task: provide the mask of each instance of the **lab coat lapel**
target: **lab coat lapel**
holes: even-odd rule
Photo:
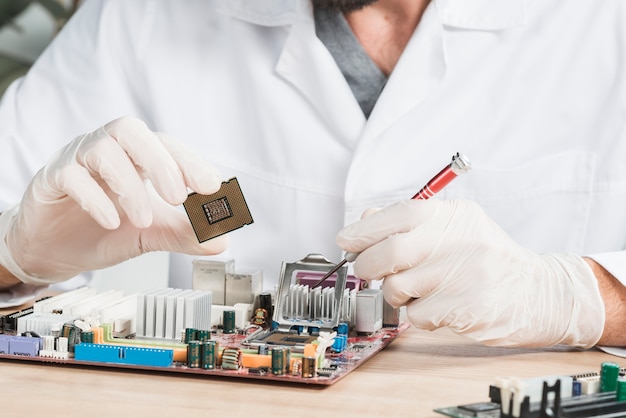
[[[219,12],[254,24],[266,26],[285,26],[289,32],[275,68],[275,72],[302,94],[337,138],[344,142],[347,147],[353,148],[365,124],[365,118],[349,86],[331,55],[316,35],[310,0],[219,0]]]
[[[432,0],[423,15],[421,21],[389,79],[364,129],[360,142],[365,142],[377,138],[388,128],[414,108],[424,101],[443,79],[446,70],[444,36],[444,26],[468,30],[503,30],[523,25],[526,21],[526,0]]]
[[[367,123],[361,139],[364,142],[377,138],[388,128],[405,115],[413,108],[420,104],[441,81],[445,73],[445,62],[443,42],[443,28],[437,12],[435,3],[431,3],[424,12],[422,19],[390,77]]]
[[[461,29],[489,31],[502,30],[524,25],[527,18],[527,12],[526,0],[435,0],[439,10],[439,14],[444,25]]]
[[[302,93],[329,126],[348,147],[353,147],[365,123],[365,118],[350,88],[331,55],[316,35],[312,16],[297,20],[292,26],[276,67],[276,72]]]

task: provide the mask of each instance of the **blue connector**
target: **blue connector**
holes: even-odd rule
[[[173,350],[167,349],[114,345],[82,343],[75,346],[75,360],[121,364],[161,367],[168,367],[172,365],[173,361]]]

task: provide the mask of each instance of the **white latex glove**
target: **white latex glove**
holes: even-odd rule
[[[189,189],[206,195],[217,191],[221,183],[220,174],[179,142],[168,136],[151,132],[143,122],[130,116],[116,120],[91,133],[78,137],[61,150],[35,175],[26,191],[20,204],[2,213],[0,220],[0,263],[23,282],[33,284],[45,284],[67,279],[81,272],[108,267],[146,252],[162,250],[194,254],[215,254],[224,250],[228,241],[224,236],[199,244],[186,214],[175,206],[184,203]]]
[[[356,276],[368,280],[384,278],[382,286],[386,300],[395,307],[406,305],[409,319],[416,327],[431,330],[446,326],[458,333],[488,345],[501,346],[546,346],[561,344],[590,348],[600,339],[604,325],[604,305],[599,292],[596,278],[587,264],[580,256],[569,254],[537,254],[518,245],[473,202],[461,200],[444,201],[431,199],[403,201],[376,212],[340,231],[337,238],[338,245],[347,252],[362,252],[355,261],[354,268]]]

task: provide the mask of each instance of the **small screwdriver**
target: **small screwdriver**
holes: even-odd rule
[[[451,163],[434,176],[430,181],[411,198],[414,200],[425,200],[431,197],[441,190],[460,174],[467,173],[471,168],[471,164],[467,157],[457,152],[452,158]],[[347,253],[344,259],[333,268],[316,283],[311,288],[317,287],[334,274],[343,266],[349,262],[354,262],[360,253]]]

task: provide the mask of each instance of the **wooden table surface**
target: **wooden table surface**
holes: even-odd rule
[[[324,387],[285,384],[255,380],[130,371],[117,369],[40,364],[14,360],[0,360],[0,417],[43,417],[80,416],[91,417],[194,417],[198,416],[249,417],[444,417],[431,411],[435,408],[488,400],[488,386],[496,376],[536,377],[557,374],[569,374],[599,370],[602,361],[612,361],[620,363],[621,359],[596,350],[581,351],[560,347],[548,349],[510,349],[485,347],[460,337],[444,329],[432,333],[410,328],[388,347],[362,366],[332,386]]]

